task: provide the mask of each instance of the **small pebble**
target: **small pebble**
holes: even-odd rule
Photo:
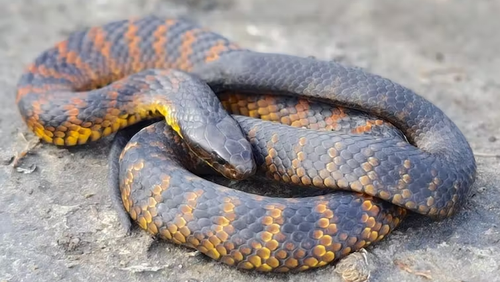
[[[365,282],[369,281],[370,277],[370,272],[366,254],[366,250],[362,249],[360,251],[353,253],[342,259],[338,262],[336,266],[334,271],[342,277],[343,281],[348,282]]]
[[[444,54],[440,52],[437,52],[435,55],[435,59],[439,62],[443,62],[445,58]]]

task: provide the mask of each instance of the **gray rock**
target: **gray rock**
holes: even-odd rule
[[[500,45],[498,12],[500,7],[499,1],[397,1],[287,0],[240,0],[185,1],[96,0],[92,1],[62,0],[42,1],[20,0],[0,0],[0,160],[11,160],[11,156],[24,149],[33,137],[22,122],[15,106],[15,85],[23,68],[45,49],[66,37],[68,33],[86,26],[102,24],[114,20],[153,13],[164,16],[187,16],[251,49],[316,57],[362,67],[410,87],[440,107],[457,123],[478,155],[478,175],[473,194],[464,209],[453,218],[439,223],[417,216],[411,216],[396,231],[381,242],[368,248],[366,257],[372,281],[500,281],[500,221],[499,158],[489,157],[500,154],[500,143],[489,140],[489,136],[500,136],[500,120],[499,101]],[[190,250],[170,244],[154,242],[145,232],[135,231],[129,237],[121,230],[107,193],[106,182],[106,160],[109,144],[108,139],[77,148],[62,149],[48,145],[39,145],[21,163],[24,168],[37,167],[32,173],[19,173],[6,161],[0,165],[0,281],[305,281],[341,281],[331,266],[301,274],[279,275],[257,274],[239,271],[214,262],[202,256],[189,256]]]

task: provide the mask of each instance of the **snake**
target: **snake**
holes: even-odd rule
[[[301,271],[327,265],[384,238],[412,211],[439,221],[453,215],[466,203],[476,176],[476,163],[469,144],[460,130],[438,107],[406,87],[357,67],[345,66],[336,62],[276,53],[263,53],[246,49],[218,34],[187,19],[166,19],[154,16],[120,20],[74,32],[66,39],[40,54],[23,72],[17,85],[16,104],[27,127],[44,142],[60,146],[83,145],[116,133],[109,157],[112,198],[118,198],[121,217],[132,221],[155,237],[195,249],[215,260],[240,269],[278,272]],[[280,197],[256,194],[227,187],[208,180],[202,175],[214,173],[239,181],[259,176],[284,185],[293,185],[305,190],[313,186],[326,193],[320,195]],[[126,131],[148,120],[155,122],[131,132]]]

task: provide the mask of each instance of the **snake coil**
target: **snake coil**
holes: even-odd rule
[[[129,217],[153,235],[194,248],[215,259],[239,268],[263,271],[298,271],[325,265],[381,239],[398,225],[408,210],[438,219],[451,216],[464,204],[475,178],[476,166],[470,146],[456,125],[438,108],[410,90],[387,79],[336,63],[285,55],[259,53],[244,49],[225,38],[185,20],[162,19],[152,16],[140,19],[118,21],[77,32],[40,55],[24,72],[18,84],[16,103],[29,129],[46,142],[64,146],[84,144],[109,135],[140,121],[162,117],[164,121],[145,127],[130,139],[125,133],[118,133],[110,155],[111,185],[117,189],[114,199],[120,203],[121,217],[126,224]],[[206,173],[216,171],[229,178],[244,179],[257,172],[282,183],[332,189],[332,194],[299,198],[283,198],[254,195],[215,184],[197,176],[196,171]]]

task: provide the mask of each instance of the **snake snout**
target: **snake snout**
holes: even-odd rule
[[[227,178],[232,179],[244,179],[254,174],[256,170],[256,165],[253,157],[252,146],[243,133],[237,122],[228,115],[217,121],[209,120],[202,126],[192,130],[185,136],[191,149],[194,153],[217,171]]]

